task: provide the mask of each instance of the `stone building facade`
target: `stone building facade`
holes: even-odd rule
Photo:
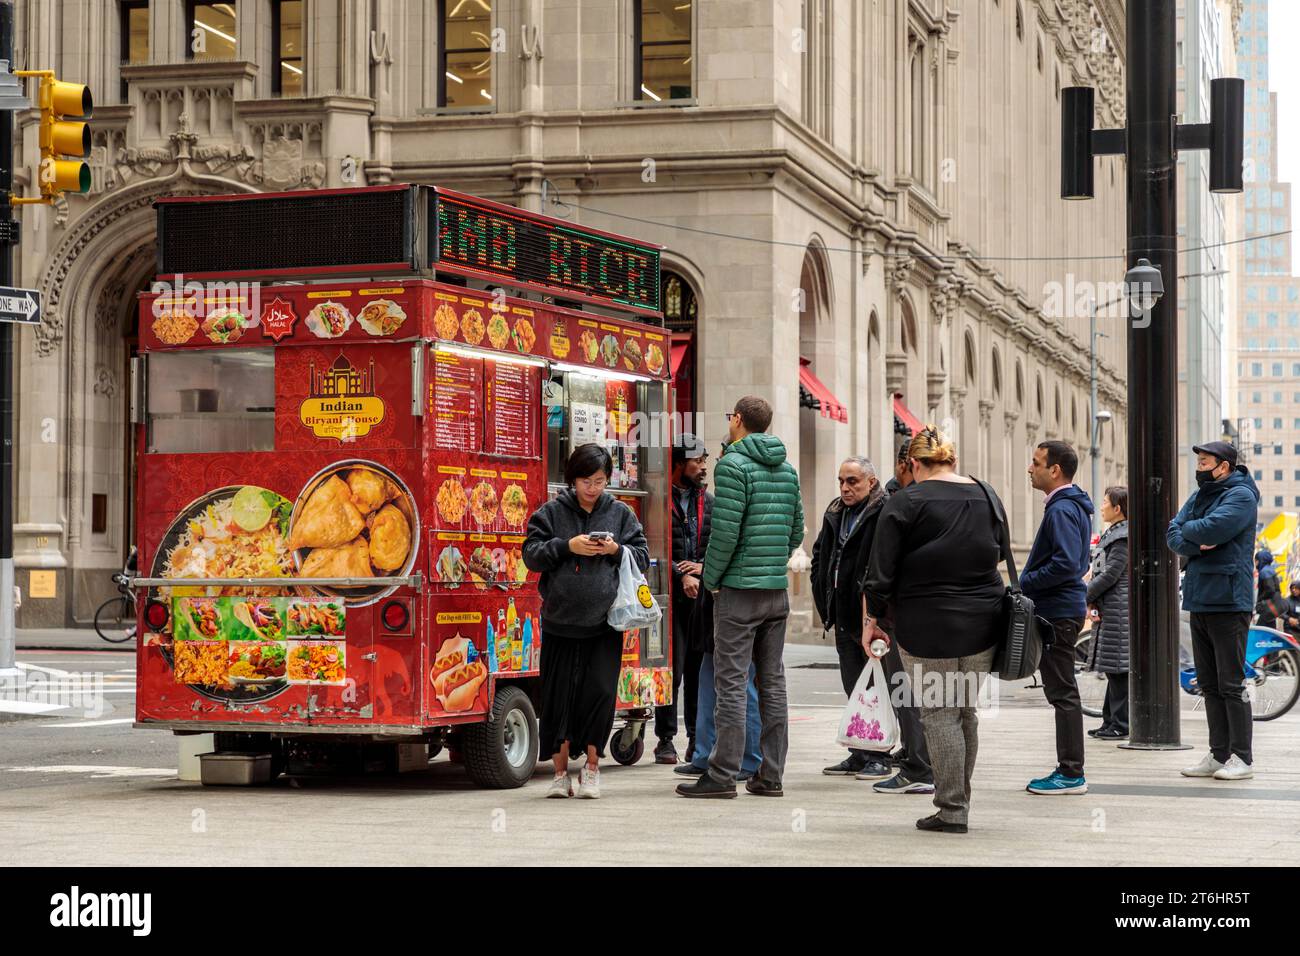
[[[1096,201],[1070,204],[1059,200],[1059,89],[1077,83],[1098,88],[1096,126],[1123,126],[1123,5],[1121,0],[375,0],[238,0],[224,5],[165,0],[19,0],[18,66],[52,68],[95,89],[93,190],[50,209],[25,209],[18,280],[44,292],[46,324],[21,333],[17,471],[19,584],[32,568],[56,571],[58,598],[24,601],[20,626],[88,619],[130,543],[132,455],[128,440],[126,378],[134,332],[133,295],[151,279],[155,252],[152,201],[160,196],[407,182],[435,183],[664,244],[664,261],[693,307],[694,426],[716,449],[732,402],[745,392],[766,395],[803,481],[810,536],[833,495],[839,460],[864,452],[887,469],[896,449],[894,395],[919,418],[948,425],[958,443],[961,469],[990,479],[1008,501],[1017,549],[1027,549],[1042,508],[1024,473],[1033,445],[1049,436],[1071,440],[1081,451],[1080,482],[1089,482],[1088,312],[1043,308],[1052,290],[1119,281],[1124,271],[1123,171],[1118,157],[1098,160]],[[1115,413],[1102,438],[1102,484],[1125,480],[1125,343],[1119,322],[1099,344],[1100,403]],[[800,358],[848,411],[844,423],[801,404]],[[20,114],[18,172],[29,194],[38,157],[35,113]],[[799,583],[800,625],[811,626],[805,581]]]

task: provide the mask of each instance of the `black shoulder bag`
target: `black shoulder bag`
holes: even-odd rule
[[[992,671],[1007,681],[1026,679],[1038,669],[1044,644],[1040,632],[1033,601],[1025,596],[1020,588],[1010,544],[1010,532],[1005,514],[998,506],[988,484],[978,479],[974,479],[988,501],[999,529],[999,545],[1007,570],[1010,583],[1006,589],[1003,605],[1005,632],[996,650]]]

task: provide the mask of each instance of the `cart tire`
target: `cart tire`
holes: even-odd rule
[[[629,766],[636,764],[644,754],[644,724],[641,725],[641,734],[634,734],[635,727],[630,724],[614,732],[609,743],[610,754],[619,765]]]
[[[471,779],[481,786],[499,789],[521,788],[532,776],[538,760],[538,724],[535,711],[529,697],[519,687],[507,686],[497,690],[489,720],[465,728],[463,739],[464,762]]]

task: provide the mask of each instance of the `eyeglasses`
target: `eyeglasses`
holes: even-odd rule
[[[602,489],[608,484],[608,480],[604,475],[592,478],[581,478],[576,480],[575,484],[580,485],[584,488],[590,490]]]
[[[738,414],[735,410],[730,412],[724,413],[724,418],[729,421]]]

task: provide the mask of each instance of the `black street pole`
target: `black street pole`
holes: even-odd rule
[[[0,673],[16,669],[16,636],[14,632],[14,587],[13,536],[15,491],[13,477],[14,412],[13,401],[13,355],[14,325],[8,322],[0,322]],[[10,200],[13,183],[13,116],[11,110],[1,109],[0,114],[0,232],[7,236],[8,223],[14,218]],[[11,0],[0,0],[0,58],[10,65],[13,61],[14,9]],[[0,240],[0,286],[12,286],[12,249],[6,237]]]
[[[1182,749],[1177,673],[1180,626],[1177,598],[1178,566],[1164,539],[1167,524],[1177,508],[1174,498],[1177,487],[1177,240],[1175,128],[1176,121],[1176,0],[1128,0],[1126,34],[1127,106],[1127,258],[1130,269],[1143,257],[1161,272],[1165,292],[1148,312],[1131,319],[1128,334],[1128,412],[1130,584],[1130,726],[1130,749]]]

